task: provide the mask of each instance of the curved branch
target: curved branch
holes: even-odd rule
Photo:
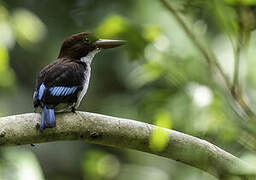
[[[178,161],[179,161],[207,172],[217,177],[230,176],[245,177],[256,176],[256,168],[249,165],[241,160],[210,143],[204,140],[175,131],[136,121],[97,114],[82,112],[77,112],[75,113],[62,113],[56,115],[57,128],[51,129],[47,129],[41,133],[37,128],[41,118],[40,114],[32,113],[9,116],[0,118],[0,145],[19,145],[45,142],[69,140],[76,140],[85,141],[93,143],[124,148],[129,148],[158,155]],[[153,151],[149,146],[150,136],[155,129],[160,129],[168,134],[168,140],[166,148],[160,152]]]

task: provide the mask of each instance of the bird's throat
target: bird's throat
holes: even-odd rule
[[[91,64],[92,60],[97,53],[100,52],[100,49],[98,48],[90,52],[84,57],[83,56],[80,60],[85,63],[87,64]]]

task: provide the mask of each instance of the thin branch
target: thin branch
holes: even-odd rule
[[[256,168],[246,163],[216,146],[204,140],[175,131],[132,120],[125,119],[91,113],[81,112],[77,112],[75,113],[62,113],[56,115],[57,128],[51,129],[47,129],[41,133],[36,128],[41,119],[40,114],[33,113],[9,116],[0,118],[0,145],[19,145],[58,141],[75,140],[84,141],[104,145],[125,148],[129,148],[161,156],[175,160],[200,169],[222,179],[229,177],[228,176],[245,178],[252,177],[256,177]],[[166,143],[166,148],[160,152],[153,151],[149,146],[152,133],[156,129],[160,130],[168,135],[168,140]]]
[[[234,69],[233,78],[232,91],[234,91],[234,92],[238,90],[237,88],[239,87],[239,72],[240,58],[242,49],[241,40],[239,40],[243,37],[239,37],[239,39],[237,43],[237,46],[234,53]],[[242,36],[241,32],[240,34],[239,32],[239,36]]]
[[[239,84],[239,71],[240,61],[243,43],[244,41],[244,36],[245,30],[243,20],[243,8],[242,6],[238,6],[236,9],[236,10],[238,17],[238,28],[236,40],[236,44],[234,48],[233,46],[234,58],[234,64],[233,81],[232,88],[231,90],[233,94],[237,94],[240,93]]]
[[[180,25],[183,29],[187,35],[191,40],[191,41],[198,49],[204,57],[207,62],[210,66],[213,65],[214,65],[219,72],[224,81],[224,82],[233,98],[245,113],[250,117],[256,116],[249,106],[243,98],[241,93],[239,92],[235,92],[235,94],[232,90],[232,85],[218,61],[216,57],[212,52],[205,48],[196,36],[190,29],[186,24],[182,18],[180,16],[176,10],[167,0],[161,0],[159,1],[163,4],[165,8],[169,10],[172,14],[176,20]]]

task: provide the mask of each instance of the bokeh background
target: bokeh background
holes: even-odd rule
[[[223,84],[223,80],[207,63],[198,49],[188,37],[170,13],[158,0],[149,0],[145,1],[131,0],[122,1],[118,0],[77,0],[69,1],[57,0],[53,1],[47,0],[0,0],[0,116],[33,112],[32,97],[35,80],[38,72],[58,56],[60,46],[64,39],[72,34],[84,31],[93,32],[103,38],[110,38],[123,39],[128,42],[126,46],[105,51],[98,54],[94,59],[92,66],[92,73],[89,90],[81,105],[79,110],[92,112],[132,119],[158,125],[183,132],[209,141],[237,156],[255,163],[255,129],[254,118],[247,117],[242,109],[235,107],[237,104]],[[0,179],[17,180],[41,180],[45,179],[54,180],[79,179],[94,180],[139,180],[143,179],[152,180],[188,180],[207,179],[211,180],[215,178],[199,170],[174,161],[152,155],[131,150],[106,147],[82,142],[56,142],[15,147],[0,148]],[[239,86],[246,102],[254,110],[256,99],[256,62],[255,57],[256,35],[254,31],[255,0],[171,0],[172,4],[181,14],[190,29],[208,50],[214,52],[229,80],[233,78],[237,44],[242,44],[240,55]],[[155,135],[152,139],[152,148],[159,150],[163,149],[167,143],[162,135]],[[245,40],[241,43],[239,39],[242,31]]]

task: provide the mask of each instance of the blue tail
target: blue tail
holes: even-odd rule
[[[54,109],[48,109],[45,105],[42,109],[41,123],[39,129],[41,131],[42,131],[46,128],[51,128],[56,127],[56,122],[55,118]]]

